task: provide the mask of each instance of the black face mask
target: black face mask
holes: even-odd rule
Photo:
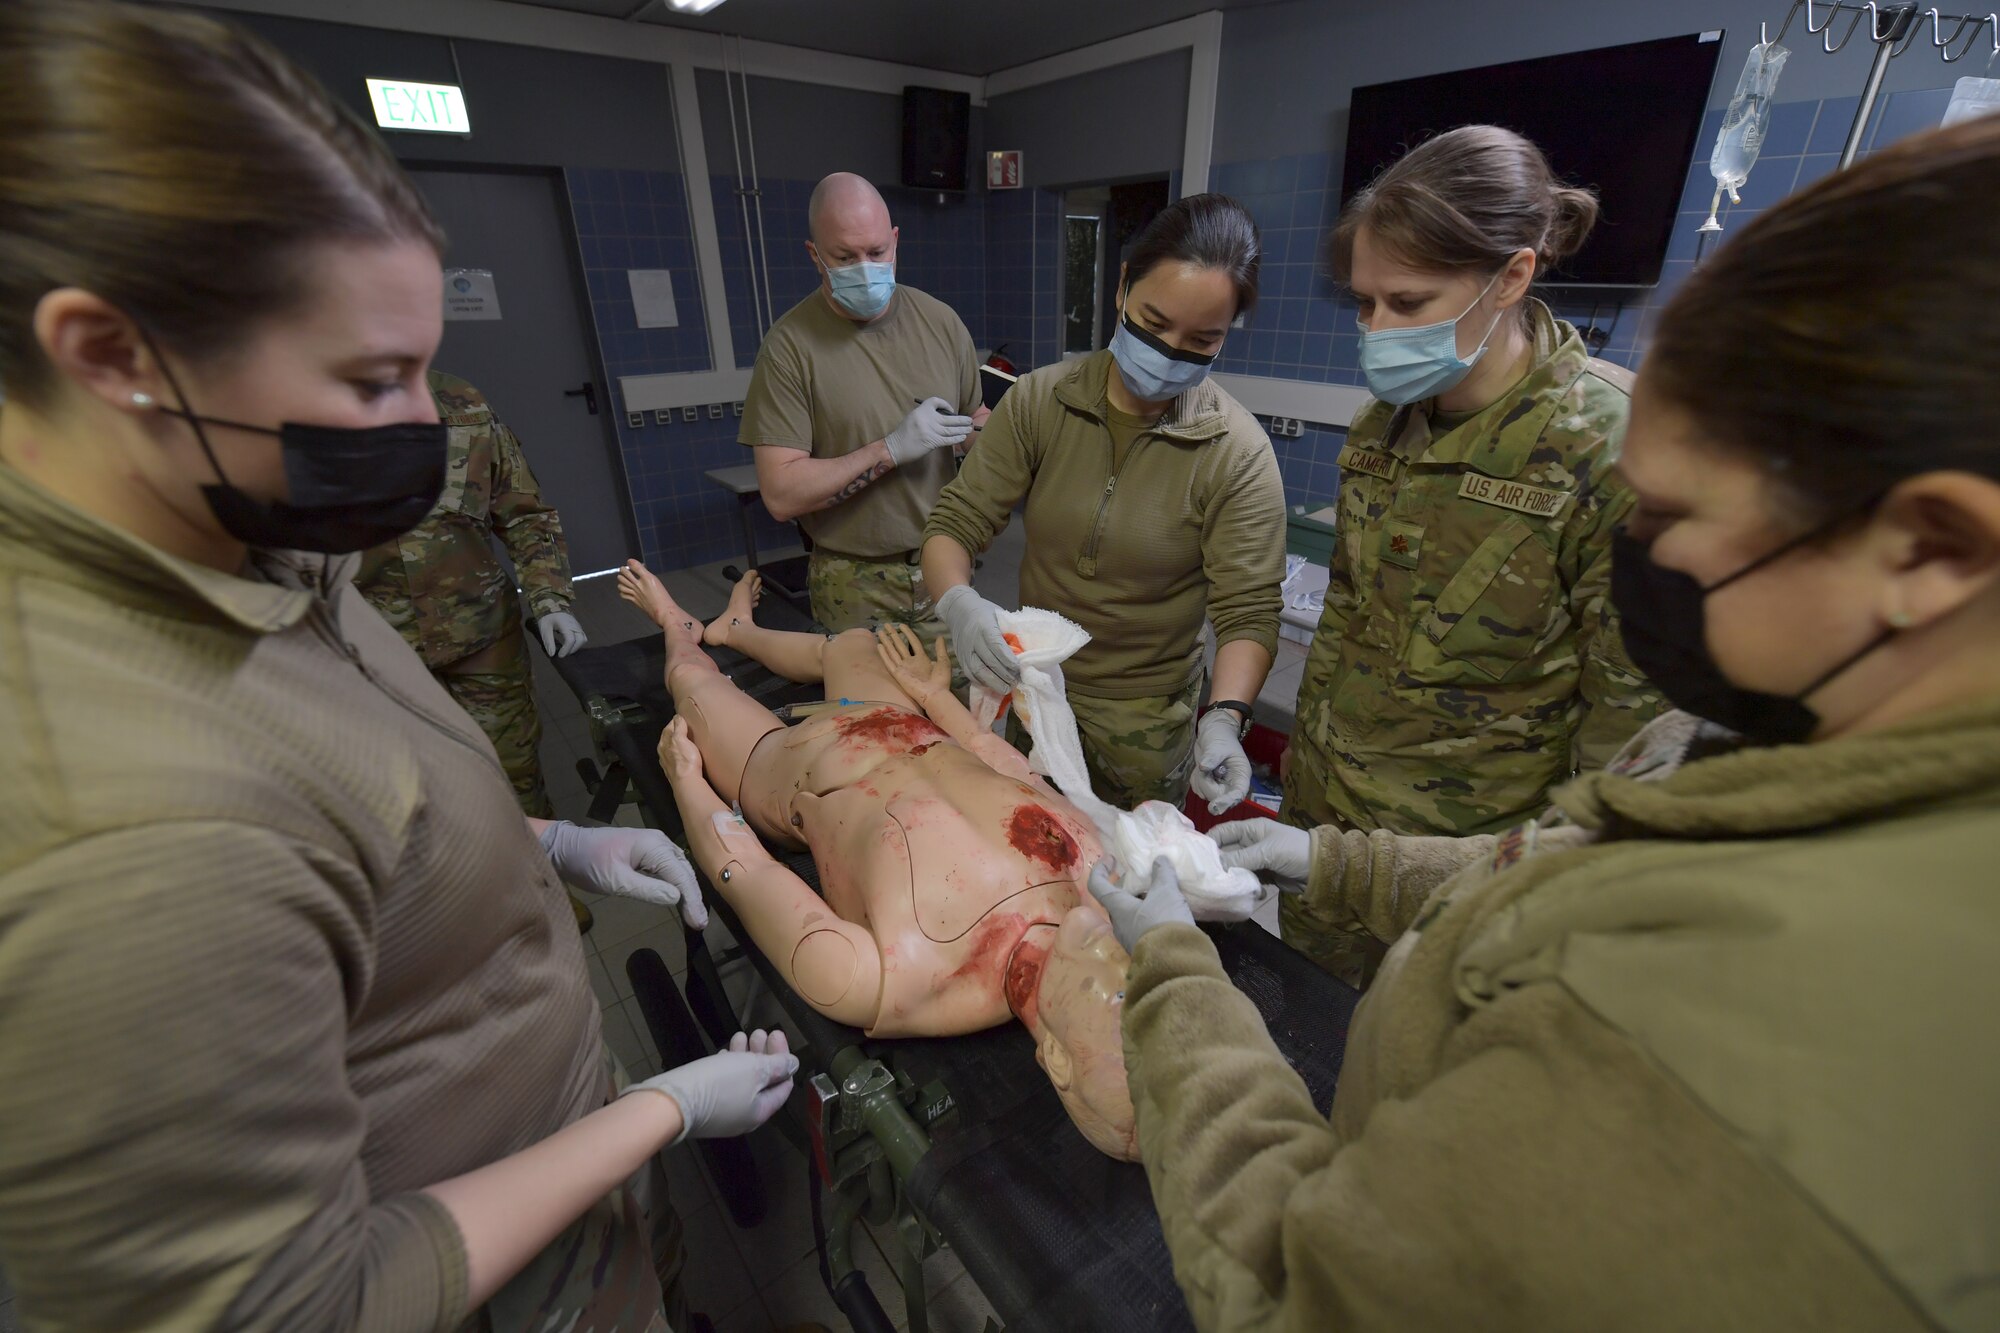
[[[421,522],[442,492],[446,473],[448,429],[442,423],[401,423],[369,428],[330,427],[286,422],[276,429],[198,415],[184,409],[188,399],[155,347],[153,353],[182,407],[160,409],[189,423],[219,481],[202,487],[204,497],[224,530],[250,546],[339,554],[360,551],[397,538]],[[232,485],[224,474],[203,429],[204,423],[275,436],[280,440],[290,500],[264,503]]]
[[[1614,536],[1610,597],[1620,617],[1626,653],[1675,707],[1733,730],[1757,745],[1797,744],[1810,738],[1821,720],[1803,701],[1893,636],[1896,631],[1888,628],[1828,669],[1795,695],[1776,695],[1739,687],[1731,682],[1716,663],[1705,642],[1705,597],[1768,565],[1851,517],[1844,514],[1782,545],[1707,588],[1690,575],[1660,566],[1651,559],[1649,546],[1620,529]]]

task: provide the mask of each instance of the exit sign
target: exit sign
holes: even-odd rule
[[[461,89],[455,86],[369,78],[365,82],[378,126],[391,130],[461,134],[470,134],[470,122]]]

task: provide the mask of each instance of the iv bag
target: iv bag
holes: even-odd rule
[[[1770,123],[1772,100],[1780,73],[1791,52],[1775,44],[1759,43],[1751,48],[1734,95],[1730,101],[1710,159],[1710,170],[1720,191],[1727,190],[1733,202],[1740,202],[1737,190],[1746,181],[1758,157]]]
[[[1957,80],[1941,124],[1948,126],[1983,115],[2000,111],[2000,80],[1968,76]]]

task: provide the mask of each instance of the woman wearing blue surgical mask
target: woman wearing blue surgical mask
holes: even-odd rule
[[[440,232],[382,141],[281,55],[239,30],[184,11],[87,0],[16,0],[0,13],[0,708],[0,1257],[28,1328],[490,1330],[687,1328],[674,1299],[679,1229],[657,1186],[659,1150],[688,1136],[743,1133],[777,1109],[797,1063],[774,1033],[620,1090],[559,878],[704,915],[688,863],[663,833],[524,820],[490,742],[351,584],[356,552],[416,525],[445,483],[445,441],[424,374],[441,332]]]
[[[1529,293],[1538,272],[1578,249],[1596,219],[1595,197],[1555,182],[1539,149],[1510,130],[1472,125],[1417,146],[1350,201],[1330,240],[1330,265],[1356,303],[1361,365],[1375,399],[1357,414],[1339,456],[1338,524],[1323,615],[1306,663],[1287,763],[1284,815],[1293,824],[1414,835],[1498,833],[1545,808],[1550,789],[1576,772],[1602,766],[1659,708],[1657,697],[1624,653],[1608,596],[1612,536],[1632,500],[1612,471],[1629,410],[1630,372],[1593,359],[1576,331]],[[1380,946],[1308,897],[1287,900],[1281,914],[1286,939],[1347,980],[1365,983]]]
[[[1492,839],[1454,875],[1394,894],[1342,896],[1396,943],[1350,1029],[1330,1112],[1270,1041],[1257,1006],[1227,978],[1167,872],[1140,899],[1092,877],[1132,961],[1122,1012],[1127,1068],[1151,1193],[1197,1328],[1673,1333],[1683,1330],[1958,1333],[2000,1328],[2000,1156],[1992,1126],[2000,1095],[2000,671],[2000,344],[1988,336],[2000,294],[2000,116],[1911,136],[1791,196],[1732,235],[1657,313],[1619,466],[1636,495],[1612,579],[1628,639],[1673,703],[1742,732],[1735,745],[1711,736],[1673,773],[1592,773],[1558,791],[1549,815]],[[1371,837],[1379,864],[1435,858],[1444,839]],[[1328,891],[1329,840],[1314,837],[1307,892]]]
[[[1282,484],[1269,440],[1250,414],[1207,377],[1231,326],[1256,300],[1260,242],[1242,205],[1222,195],[1202,193],[1171,204],[1138,235],[1120,275],[1117,324],[1109,350],[1027,374],[1003,397],[957,479],[946,487],[925,529],[924,574],[967,676],[998,691],[1009,690],[1020,674],[992,604],[970,587],[971,562],[1024,501],[1028,540],[1020,577],[1021,604],[1056,611],[1083,626],[1093,637],[1062,668],[1095,792],[1123,809],[1153,798],[1179,804],[1190,787],[1218,813],[1246,797],[1251,771],[1240,740],[1276,649],[1284,532]],[[1218,641],[1209,711],[1196,722],[1203,681],[1200,634],[1206,617]]]

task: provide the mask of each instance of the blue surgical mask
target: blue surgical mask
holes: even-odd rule
[[[1174,399],[1202,382],[1208,375],[1216,358],[1214,354],[1202,354],[1175,348],[1132,322],[1129,317],[1122,317],[1113,335],[1110,350],[1125,385],[1135,398],[1145,402],[1162,402]]]
[[[862,261],[851,265],[827,268],[827,273],[832,297],[843,309],[860,319],[872,319],[886,308],[896,288],[894,263]]]
[[[1356,320],[1363,333],[1358,356],[1370,393],[1380,400],[1399,406],[1421,401],[1447,391],[1461,382],[1482,356],[1502,313],[1497,311],[1491,324],[1470,357],[1462,359],[1457,355],[1457,327],[1499,278],[1498,272],[1459,317],[1423,326],[1374,330]]]

